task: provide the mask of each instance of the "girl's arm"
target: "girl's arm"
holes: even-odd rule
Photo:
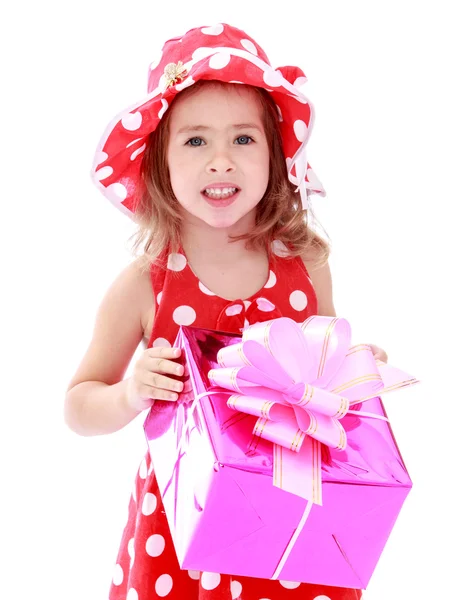
[[[107,291],[97,313],[95,325],[91,342],[79,366],[68,387],[65,402],[65,420],[70,429],[81,435],[87,436],[111,433],[121,429],[140,413],[126,402],[128,379],[122,380],[138,346],[143,338],[142,315],[146,314],[147,285],[149,274],[140,272],[135,261],[123,270]]]

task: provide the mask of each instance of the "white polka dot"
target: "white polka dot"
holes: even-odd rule
[[[265,298],[257,298],[256,302],[257,302],[258,309],[263,312],[270,312],[274,310],[275,309],[275,305],[271,302]]]
[[[134,538],[131,538],[129,541],[127,549],[130,557],[130,567],[132,567],[135,557]]]
[[[227,307],[225,311],[225,314],[228,316],[233,316],[237,315],[241,313],[243,309],[242,305],[232,305],[234,306]]]
[[[272,246],[272,250],[274,254],[280,257],[287,257],[289,254],[288,248],[286,246],[282,241],[278,240],[274,240],[271,245]]]
[[[220,52],[215,54],[210,58],[209,63],[209,67],[213,69],[221,69],[225,67],[230,61],[230,54]]]
[[[294,132],[296,137],[298,141],[302,142],[306,139],[307,135],[307,126],[305,122],[301,120],[296,120],[293,125]]]
[[[160,597],[164,597],[169,594],[173,586],[173,582],[172,577],[168,574],[164,574],[159,577],[156,582],[155,587],[156,594]]]
[[[182,82],[176,85],[175,88],[177,91],[181,91],[186,88],[189,87],[195,83],[195,82],[192,77],[189,77]]]
[[[240,43],[246,50],[254,54],[254,55],[258,55],[258,52],[256,47],[253,42],[247,39],[243,39]]]
[[[290,97],[296,100],[302,104],[307,104],[307,100],[299,96],[294,95],[290,94]]]
[[[299,88],[300,87],[305,83],[307,82],[307,78],[305,77],[298,77],[293,83],[294,86]]]
[[[148,516],[152,514],[155,510],[157,505],[157,499],[155,495],[151,493],[146,493],[144,497],[142,507],[142,511],[143,515]]]
[[[106,188],[106,194],[107,198],[113,202],[121,202],[126,199],[127,195],[127,189],[123,184],[119,183],[114,183]]]
[[[167,76],[163,73],[160,77],[158,84],[158,85],[154,91],[154,92],[158,93],[162,93],[169,87],[168,82]]]
[[[146,551],[148,555],[152,557],[156,557],[160,556],[163,552],[165,547],[165,541],[163,536],[158,534],[153,534],[147,539],[146,546]]]
[[[232,581],[231,584],[231,588],[232,600],[238,600],[241,594],[242,590],[242,584],[238,581]]]
[[[300,582],[296,582],[286,581],[281,580],[280,583],[284,588],[289,589],[295,589],[301,585],[301,583]]]
[[[190,325],[194,322],[196,318],[196,314],[195,310],[191,307],[186,305],[183,305],[176,308],[173,313],[173,319],[176,324],[185,326]]]
[[[167,266],[169,270],[176,271],[182,271],[186,266],[187,262],[186,258],[183,254],[177,253],[169,253],[168,259]]]
[[[157,304],[159,305],[161,301],[163,291],[162,293],[162,291],[158,293],[157,298]]]
[[[162,56],[162,52],[160,52],[160,55],[151,63],[149,68],[151,71],[155,69],[159,64],[161,61]]]
[[[199,283],[199,289],[205,294],[211,296],[213,296],[216,295],[205,286],[200,282]]]
[[[243,301],[245,308],[245,310],[247,310],[251,304],[251,301],[247,300],[245,300]]]
[[[100,165],[101,164],[108,158],[108,154],[102,151],[100,151],[96,154],[95,158],[95,162],[96,166]]]
[[[195,50],[192,55],[192,60],[195,62],[199,61],[209,56],[209,48],[205,47],[200,47]]]
[[[148,470],[148,476],[154,471],[154,467],[152,462],[151,461],[150,466]]]
[[[295,310],[300,311],[304,310],[306,307],[308,302],[306,294],[300,290],[294,290],[290,295],[289,301],[291,305]]]
[[[332,599],[325,595],[318,595],[312,600],[330,600]],[[361,596],[360,600],[363,600]]]
[[[98,170],[95,174],[95,178],[100,181],[107,178],[108,177],[113,174],[113,169],[111,166],[107,166]]]
[[[153,343],[153,347],[171,347],[171,343],[166,339],[161,337],[159,337],[155,339]]]
[[[140,478],[145,479],[146,479],[147,475],[147,465],[145,457],[140,464],[139,474]]]
[[[143,144],[140,148],[136,149],[131,155],[130,159],[133,161],[137,158],[136,157],[144,151],[146,147],[146,144]]]
[[[221,34],[224,30],[224,26],[221,24],[217,24],[209,27],[205,27],[201,29],[201,32],[206,35],[211,35],[216,36]]]
[[[220,574],[216,573],[208,572],[203,572],[201,578],[201,586],[206,590],[212,590],[216,588],[220,584],[221,578]]]
[[[275,285],[276,281],[276,277],[275,273],[271,270],[269,272],[269,277],[267,282],[264,287],[265,288],[271,288]]]
[[[133,131],[137,130],[141,126],[142,120],[142,116],[140,112],[130,113],[122,117],[121,121],[123,126],[126,130]]]
[[[139,600],[139,597],[137,592],[134,588],[130,588],[127,594],[126,599],[127,600]]]
[[[272,87],[278,87],[282,85],[284,79],[280,71],[276,71],[272,69],[266,69],[263,74],[263,79],[266,84]]]
[[[282,114],[281,109],[277,104],[276,106],[278,114],[278,118],[279,122],[283,122],[283,118]]]
[[[162,98],[161,103],[162,101],[162,106],[158,114],[158,118],[161,119],[166,111],[168,107],[168,103],[166,99]]]
[[[244,328],[250,327],[248,326],[250,325],[248,320],[246,318],[244,321]]]
[[[132,490],[132,497],[136,503],[137,500],[136,495],[136,486],[134,483]]]
[[[138,138],[127,144],[126,148],[128,148],[134,145],[143,139],[141,136],[140,138]]]
[[[116,564],[115,567],[113,577],[113,584],[117,586],[121,584],[123,582],[123,578],[124,576],[122,567],[118,564]]]
[[[237,84],[243,84],[243,82],[234,80],[233,80],[228,83]]]
[[[199,580],[200,576],[200,571],[190,570],[188,570],[188,574],[191,579],[195,580]]]

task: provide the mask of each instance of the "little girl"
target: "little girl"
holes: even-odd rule
[[[301,323],[312,314],[334,316],[328,244],[310,229],[305,211],[308,193],[325,194],[322,186],[306,161],[305,150],[314,120],[312,104],[299,90],[305,75],[298,67],[272,68],[263,49],[244,32],[228,25],[221,25],[198,28],[165,42],[161,59],[150,66],[147,96],[114,119],[105,131],[95,158],[93,177],[97,186],[119,209],[135,219],[140,227],[136,247],[145,242],[143,254],[123,271],[109,289],[99,309],[92,341],[67,391],[64,414],[69,428],[82,435],[97,435],[117,431],[158,400],[175,402],[183,388],[180,350],[172,347],[181,324],[238,333],[249,324],[285,316]],[[174,549],[150,457],[147,453],[138,471],[110,591],[110,600],[148,600],[165,597],[171,600],[359,600],[361,591],[318,585],[180,570]],[[134,366],[132,377],[122,379],[141,339],[147,347]],[[371,346],[376,358],[387,360],[384,350]]]

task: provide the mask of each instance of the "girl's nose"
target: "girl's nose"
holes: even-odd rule
[[[208,163],[207,168],[208,173],[230,173],[235,171],[235,164],[227,153],[223,152],[216,152],[212,158]]]

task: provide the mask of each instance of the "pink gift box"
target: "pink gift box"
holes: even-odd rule
[[[227,405],[229,394],[221,393],[202,397],[191,415],[190,408],[195,396],[213,389],[208,377],[209,370],[218,368],[217,353],[220,348],[242,341],[240,337],[182,326],[175,344],[183,349],[187,393],[182,393],[178,403],[157,401],[147,416],[144,427],[157,480],[181,568],[227,574],[364,589],[367,585],[412,484],[387,421],[350,414],[340,420],[347,434],[347,446],[342,452],[322,445],[322,487],[323,505],[311,505],[303,498],[278,488],[273,485],[273,444],[262,439],[253,453],[248,451],[256,418],[230,409]],[[381,398],[375,397],[351,408],[386,417]],[[282,567],[282,558],[306,511],[307,518]],[[184,427],[189,415],[190,427]]]

